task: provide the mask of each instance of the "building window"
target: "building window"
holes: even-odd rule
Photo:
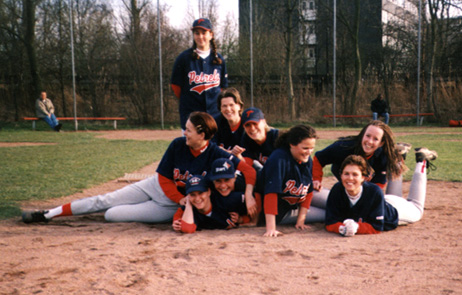
[[[314,6],[314,1],[310,1],[309,4],[309,10],[314,10],[315,9]]]

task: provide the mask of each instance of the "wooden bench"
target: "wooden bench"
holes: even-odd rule
[[[58,121],[72,121],[75,119],[78,121],[113,121],[114,130],[115,129],[117,129],[117,121],[127,120],[123,117],[76,117],[78,118],[70,117],[57,117]],[[40,118],[36,117],[23,117],[22,120],[27,121],[32,121],[32,129],[35,130],[36,128],[36,121],[41,120]]]
[[[336,118],[372,118],[372,114],[368,115],[335,115]],[[416,117],[416,116],[415,112],[414,114],[391,114],[388,116],[393,117]],[[419,113],[420,120],[420,124],[421,126],[423,122],[423,118],[426,116],[434,116],[434,113]],[[323,115],[323,117],[328,118],[333,118],[333,115]]]

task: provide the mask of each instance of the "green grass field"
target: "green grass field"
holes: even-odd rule
[[[0,132],[0,142],[34,142],[53,143],[53,145],[0,147],[0,219],[19,216],[20,212],[19,203],[30,200],[40,200],[73,194],[82,190],[124,175],[124,173],[131,172],[160,159],[170,142],[164,141],[109,140],[94,137],[93,133],[71,132],[60,133],[48,132],[39,132],[11,129],[5,129]],[[439,157],[434,163],[439,168],[429,174],[429,179],[462,182],[462,174],[458,169],[462,164],[462,157],[459,153],[462,149],[462,128],[452,128],[395,127],[393,131],[399,133],[406,132],[406,136],[397,136],[397,141],[409,142],[415,147],[425,146],[438,151]],[[333,130],[326,127],[318,127],[318,132],[321,136],[317,143],[316,150],[322,149],[334,140],[322,139],[322,130]],[[414,156],[410,155],[405,162],[412,171],[415,162]],[[413,174],[409,171],[404,178],[409,180]],[[330,175],[329,167],[325,167],[325,176]],[[361,128],[341,128],[341,130],[358,130]]]

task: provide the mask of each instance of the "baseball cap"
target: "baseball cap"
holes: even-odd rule
[[[224,158],[220,158],[215,160],[212,164],[211,173],[210,171],[209,179],[213,181],[214,180],[226,178],[235,178],[235,170],[233,162],[228,159]]]
[[[212,25],[209,19],[205,18],[201,18],[196,20],[195,20],[192,25],[191,30],[193,30],[197,28],[199,28],[209,31],[213,30],[212,29]]]
[[[204,192],[208,190],[208,184],[204,176],[193,176],[189,178],[186,184],[186,194],[196,191]]]
[[[253,122],[257,123],[261,120],[264,119],[264,115],[262,111],[260,109],[253,107],[247,109],[243,112],[241,121],[243,126],[248,122]]]

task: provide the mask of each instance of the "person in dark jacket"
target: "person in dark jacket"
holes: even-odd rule
[[[375,99],[371,101],[371,109],[373,117],[373,120],[377,120],[379,116],[384,117],[385,119],[385,124],[387,124],[388,126],[389,120],[389,107],[387,101],[383,99],[381,94],[377,94],[379,95]]]

